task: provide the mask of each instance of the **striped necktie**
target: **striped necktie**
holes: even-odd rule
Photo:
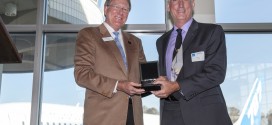
[[[182,42],[182,34],[181,36],[182,29],[178,29],[176,30],[178,34],[177,35],[176,39],[175,46],[173,53],[173,59],[174,59],[178,51],[181,46]]]
[[[113,33],[115,36],[114,40],[122,56],[122,58],[126,68],[127,70],[127,65],[126,54],[125,56],[124,50],[122,46],[118,37],[119,36],[119,32],[113,32]]]

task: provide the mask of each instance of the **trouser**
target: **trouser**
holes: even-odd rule
[[[165,100],[164,107],[163,106],[161,125],[185,125],[182,115],[180,106],[179,101],[169,101]]]
[[[133,99],[129,98],[128,107],[127,120],[126,125],[134,125],[134,121],[133,112],[132,100]]]

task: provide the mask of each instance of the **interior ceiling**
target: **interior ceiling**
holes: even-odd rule
[[[37,0],[0,0],[0,14],[3,14],[4,13],[5,5],[8,3],[13,3],[17,5],[17,11],[21,11],[26,10],[37,8]]]

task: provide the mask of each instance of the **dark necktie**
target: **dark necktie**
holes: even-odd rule
[[[179,48],[181,47],[182,41],[182,33],[181,35],[182,29],[177,29],[176,32],[177,30],[178,34],[176,38],[175,47],[173,52],[173,56],[172,59],[174,59],[177,53]]]
[[[122,58],[126,68],[127,70],[127,62],[123,47],[121,45],[119,38],[118,39],[119,32],[113,32],[113,33],[115,36],[114,40],[115,40],[117,46],[122,56]]]

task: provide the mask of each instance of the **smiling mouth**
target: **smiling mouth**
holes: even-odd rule
[[[116,21],[117,20],[121,20],[120,21],[123,19],[119,16],[115,16]]]
[[[183,9],[178,9],[177,12],[180,13],[185,13],[185,10]]]
[[[121,18],[119,17],[115,18],[118,20],[121,20]]]

